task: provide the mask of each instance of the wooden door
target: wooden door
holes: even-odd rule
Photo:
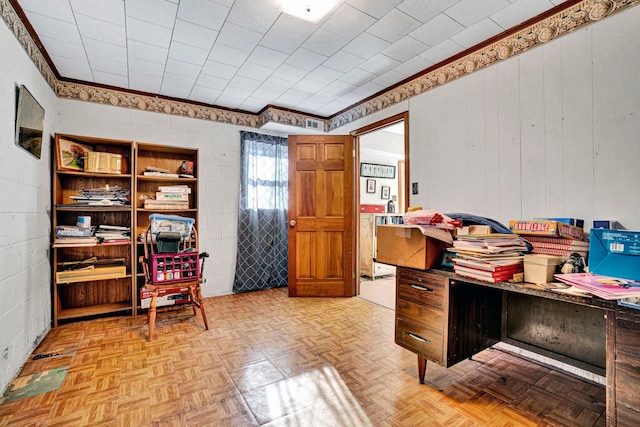
[[[352,136],[346,135],[314,135],[310,136],[289,136],[289,193],[288,276],[289,296],[307,296],[311,297],[326,296],[354,296],[354,263],[353,214],[354,197]]]

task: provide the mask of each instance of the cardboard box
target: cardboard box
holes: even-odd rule
[[[122,155],[118,154],[102,152],[86,152],[84,172],[120,174],[122,173]]]
[[[557,221],[541,220],[511,220],[509,223],[509,227],[512,232],[523,235],[536,235],[557,236],[564,237],[576,240],[583,240],[584,233],[582,228],[577,227]]]
[[[589,258],[588,266],[591,273],[638,281],[640,278],[640,231],[615,230],[607,229],[592,229],[590,235]]]
[[[180,304],[189,302],[189,287],[175,287],[177,288],[164,289],[160,289],[156,302],[156,307]],[[143,309],[148,309],[151,303],[152,291],[143,289],[140,290],[141,307]]]
[[[427,231],[431,236],[423,234],[424,227],[412,225],[378,225],[377,230],[376,255],[376,262],[398,266],[426,270],[441,263],[443,249],[452,246],[450,242],[444,241],[452,238],[449,231],[430,227]]]
[[[524,281],[530,283],[538,284],[549,283],[553,281],[555,272],[562,259],[561,257],[542,254],[524,254]]]

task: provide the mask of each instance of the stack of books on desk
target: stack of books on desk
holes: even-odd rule
[[[516,274],[523,272],[523,252],[527,251],[526,245],[517,235],[507,234],[494,234],[487,235],[468,235],[458,236],[449,250],[455,253],[453,268],[457,274],[475,279],[494,283],[512,280]]]
[[[586,259],[589,249],[589,242],[585,242],[580,240],[576,240],[563,237],[545,236],[526,236],[526,239],[530,242],[533,247],[532,253],[537,254],[546,254],[566,258],[570,257],[572,253],[577,253]]]

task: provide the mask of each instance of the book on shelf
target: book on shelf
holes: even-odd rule
[[[59,237],[54,239],[53,246],[57,248],[64,247],[71,247],[92,246],[96,246],[98,242],[97,238],[93,236],[89,237]]]
[[[143,174],[145,176],[163,177],[168,178],[178,178],[180,174],[174,173],[163,172],[149,171],[144,171]]]
[[[158,191],[155,198],[159,201],[164,200],[189,201],[189,193],[173,192],[168,192]]]
[[[156,200],[152,199],[148,199],[144,201],[144,208],[147,209],[167,210],[184,209],[189,209],[189,201]]]
[[[81,227],[74,225],[58,225],[55,230],[56,234],[56,237],[91,237],[92,233],[92,229],[89,227]]]
[[[158,185],[158,190],[159,192],[168,193],[183,193],[190,194],[191,192],[191,188],[187,185],[182,184],[182,185],[159,186]]]
[[[99,266],[89,265],[84,267],[71,270],[65,270],[56,272],[56,281],[59,283],[70,283],[97,280],[112,279],[126,277],[126,266]]]

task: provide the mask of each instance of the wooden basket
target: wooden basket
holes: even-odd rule
[[[85,172],[98,173],[121,174],[122,168],[122,155],[118,154],[102,152],[89,152],[86,153],[84,169]]]

